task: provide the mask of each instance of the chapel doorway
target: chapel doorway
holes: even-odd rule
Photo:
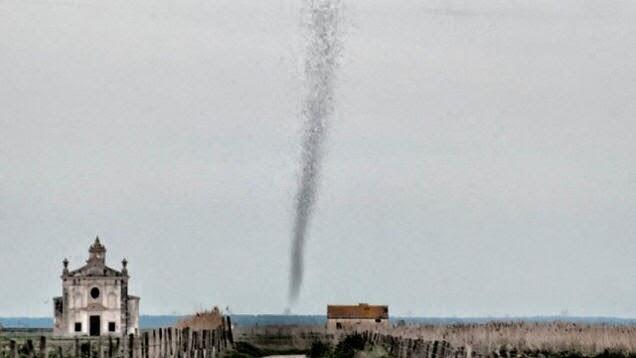
[[[100,336],[101,331],[100,326],[101,328],[101,319],[99,315],[95,315],[97,316],[90,316],[89,328],[89,332],[90,336]]]

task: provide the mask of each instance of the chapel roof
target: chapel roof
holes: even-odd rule
[[[65,271],[64,275],[67,277],[123,277],[127,276],[127,270],[119,271],[110,267],[105,264],[105,259],[106,247],[100,242],[99,237],[96,237],[94,243],[89,248],[89,258],[86,262],[86,264],[77,269],[69,271]],[[65,269],[68,264],[68,260],[64,259]],[[125,269],[127,262],[123,263]]]

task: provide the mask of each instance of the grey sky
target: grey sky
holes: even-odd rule
[[[326,303],[370,302],[391,304],[392,313],[440,316],[555,314],[567,308],[571,314],[636,317],[635,253],[636,199],[636,3],[632,1],[474,1],[359,0],[345,2],[346,32],[336,95],[336,115],[329,130],[319,195],[307,246],[304,285],[295,312],[324,313]],[[51,297],[60,293],[61,260],[68,255],[74,268],[84,262],[91,239],[98,233],[109,250],[108,263],[116,268],[124,255],[130,260],[132,292],[141,296],[141,313],[185,313],[215,304],[240,312],[282,312],[286,304],[291,222],[300,148],[303,39],[299,30],[300,1],[103,0],[1,0],[0,5],[0,277],[0,315],[51,315]]]

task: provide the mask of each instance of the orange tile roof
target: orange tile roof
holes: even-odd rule
[[[388,319],[388,306],[384,305],[377,305],[360,304],[356,305],[327,305],[327,318],[330,319],[344,318],[353,319]]]

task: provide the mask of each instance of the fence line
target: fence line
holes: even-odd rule
[[[49,342],[45,336],[40,336],[37,351],[34,346],[33,339],[27,339],[20,345],[15,339],[11,339],[7,347],[0,347],[0,358],[64,358],[68,357],[77,358],[216,358],[221,353],[232,349],[234,341],[230,317],[225,317],[222,325],[214,329],[206,330],[193,330],[189,328],[178,329],[174,327],[160,328],[145,331],[137,335],[132,334],[121,337],[75,337],[70,349],[59,342]]]
[[[411,358],[415,357],[430,358],[470,358],[480,356],[471,350],[471,346],[461,347],[452,347],[448,341],[426,341],[420,338],[415,339],[369,331],[363,331],[361,335],[366,344],[383,346],[391,356],[402,358]]]

